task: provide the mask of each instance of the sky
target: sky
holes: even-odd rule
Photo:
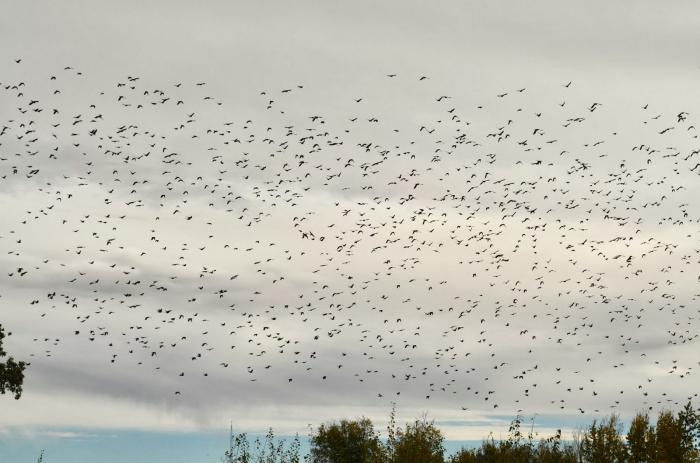
[[[401,423],[426,414],[440,424],[452,446],[505,430],[516,413],[531,417],[542,436],[616,412],[626,419],[638,411],[677,407],[696,394],[698,302],[700,296],[698,142],[694,125],[700,93],[700,7],[695,2],[593,1],[384,2],[36,2],[5,2],[0,20],[0,206],[0,323],[11,333],[4,348],[16,358],[29,361],[22,398],[0,397],[0,451],[21,462],[46,447],[48,461],[91,461],[97,448],[113,448],[114,461],[173,461],[173,450],[188,461],[213,461],[224,452],[229,422],[238,431],[307,435],[308,426],[335,419],[369,416],[382,428],[394,403]],[[148,454],[129,451],[147,444]]]

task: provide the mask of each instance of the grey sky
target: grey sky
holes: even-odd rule
[[[697,389],[698,213],[698,143],[693,126],[700,95],[700,7],[694,2],[440,2],[393,2],[7,2],[0,17],[0,83],[24,87],[0,91],[0,118],[9,131],[0,138],[0,268],[0,320],[13,334],[6,349],[21,359],[32,355],[23,400],[3,400],[1,427],[72,426],[199,430],[220,427],[231,419],[243,429],[275,428],[303,432],[305,424],[359,413],[383,420],[394,401],[405,418],[427,410],[438,420],[490,422],[518,412],[561,415],[561,420],[608,413],[612,404],[623,414],[684,400]],[[454,431],[453,438],[482,438],[484,428]],[[17,112],[33,98],[39,99],[42,113]]]

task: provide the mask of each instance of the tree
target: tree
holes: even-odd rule
[[[631,461],[637,463],[656,463],[656,434],[653,426],[650,426],[648,414],[644,414],[638,413],[631,421],[629,430],[626,437],[629,454]]]
[[[253,451],[251,447],[247,434],[243,433],[234,434],[232,428],[230,432],[230,440],[229,449],[225,452],[221,462],[224,463],[301,463],[300,450],[300,442],[298,436],[294,437],[289,446],[285,445],[287,440],[276,438],[271,427],[266,435],[262,440],[257,436],[253,442]]]
[[[595,420],[585,433],[583,438],[582,447],[582,453],[585,461],[589,463],[623,463],[627,461],[627,449],[621,435],[621,424],[617,415],[613,415],[599,423]]]
[[[479,462],[479,457],[476,451],[470,449],[462,448],[456,454],[452,455],[449,459],[449,463],[475,463]]]
[[[694,410],[690,401],[688,401],[682,410],[678,414],[678,419],[683,433],[682,444],[687,455],[700,461],[700,411]]]
[[[528,434],[526,439],[521,430],[522,418],[519,414],[511,423],[509,427],[507,439],[500,441],[498,447],[499,453],[499,457],[515,463],[527,463],[532,459],[534,452],[534,447],[532,429]],[[534,416],[533,418],[533,428],[534,426]]]
[[[385,461],[385,452],[371,421],[366,418],[356,420],[342,420],[338,423],[322,424],[311,438],[311,463],[380,463]]]
[[[545,439],[541,439],[536,449],[534,461],[541,463],[577,463],[578,459],[573,446],[569,445],[564,445],[562,442],[562,434],[560,429],[557,429],[556,433],[552,436]]]
[[[582,427],[578,427],[572,431],[572,440],[571,447],[576,459],[576,462],[581,463],[583,462],[583,439],[585,435],[585,431]]]
[[[656,429],[657,445],[657,461],[660,463],[682,463],[687,461],[687,454],[689,449],[684,448],[683,430],[679,419],[675,417],[671,411],[661,411],[658,416]]]
[[[20,361],[21,362],[16,362],[13,357],[9,357],[5,362],[0,362],[0,394],[4,394],[7,392],[14,394],[14,399],[20,399],[22,392],[22,387],[24,379],[24,369],[30,364]],[[2,346],[2,342],[6,335],[1,325],[0,326],[0,360],[7,355]]]
[[[393,459],[392,463],[413,463],[417,462],[426,463],[444,463],[444,438],[440,430],[436,427],[432,421],[430,423],[424,418],[411,424],[407,424],[405,430],[399,430],[395,446],[393,450]]]
[[[387,441],[385,446],[385,450],[386,456],[387,461],[392,461],[394,457],[394,452],[397,446],[397,436],[398,430],[396,424],[396,404],[392,402],[392,408],[391,410],[389,422],[387,426]]]

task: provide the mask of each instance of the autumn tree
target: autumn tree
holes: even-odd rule
[[[647,414],[638,413],[632,420],[626,437],[629,456],[631,461],[637,463],[656,463],[656,436],[654,427],[650,425],[649,418]]]
[[[670,411],[665,410],[659,413],[656,425],[656,437],[657,463],[683,463],[690,460],[688,458],[689,449],[684,447],[684,433],[679,419]]]
[[[14,394],[14,399],[20,399],[22,392],[22,387],[24,379],[24,371],[28,363],[15,361],[13,357],[10,356],[6,361],[0,363],[0,394],[4,394],[7,392]],[[3,340],[6,336],[1,324],[0,326],[0,359],[7,356],[7,354],[3,349]]]

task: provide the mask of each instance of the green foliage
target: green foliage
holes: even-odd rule
[[[229,450],[226,451],[222,461],[225,463],[251,463],[252,459],[249,448],[249,442],[245,433],[240,433],[235,435],[231,433]]]
[[[396,425],[396,416],[395,404],[392,404],[392,409],[391,409],[389,422],[387,428],[387,442],[385,446],[386,457],[388,461],[392,461],[394,457],[394,451],[397,445],[397,435],[398,431]]]
[[[263,439],[257,438],[253,441],[253,451],[251,451],[251,446],[246,433],[230,434],[230,444],[222,459],[222,463],[301,463],[300,450],[300,442],[297,435],[287,447],[285,439],[276,439],[272,430],[271,428]]]
[[[566,445],[561,442],[561,431],[557,430],[554,436],[536,442],[531,430],[525,438],[521,430],[522,419],[519,415],[511,422],[507,439],[496,442],[493,438],[484,441],[479,449],[462,449],[448,460],[449,463],[498,463],[502,462],[515,463],[578,463],[578,459],[573,445]]]
[[[654,427],[648,415],[639,413],[632,419],[626,435],[622,435],[622,424],[616,414],[601,421],[594,421],[590,426],[574,434],[574,441],[564,442],[560,430],[548,438],[536,440],[531,428],[525,435],[522,430],[522,419],[519,415],[512,421],[506,439],[496,441],[491,437],[483,441],[479,448],[464,448],[449,457],[445,457],[443,433],[432,422],[423,417],[398,429],[395,418],[395,408],[391,411],[386,438],[383,442],[369,419],[345,420],[320,425],[311,437],[311,452],[303,461],[307,463],[700,463],[700,413],[689,403],[675,415],[669,411],[660,412]],[[298,438],[288,447],[274,437],[271,430],[264,439],[254,441],[252,451],[245,434],[231,435],[231,444],[223,463],[301,463]]]
[[[582,448],[584,460],[590,463],[625,463],[627,460],[627,447],[621,435],[621,424],[617,415],[614,414],[599,423],[595,420],[589,428],[584,436]]]
[[[440,430],[434,426],[434,422],[429,422],[425,418],[406,425],[405,430],[399,430],[397,436],[392,453],[393,454],[392,463],[411,463],[415,462],[434,463],[444,463],[444,438]]]
[[[664,411],[659,414],[656,426],[656,435],[657,439],[656,452],[656,457],[658,462],[676,462],[680,463],[686,461],[685,456],[686,450],[683,445],[683,431],[679,420],[669,411]]]
[[[4,394],[7,392],[14,394],[14,399],[20,399],[22,392],[22,387],[24,379],[24,370],[29,364],[21,361],[17,363],[12,356],[5,361],[0,363],[0,394]],[[7,355],[2,346],[5,335],[3,328],[0,325],[0,360]]]
[[[626,438],[630,461],[641,463],[651,463],[656,462],[656,434],[653,426],[650,426],[649,418],[647,414],[637,414],[631,422],[629,430]]]
[[[682,445],[685,451],[687,459],[692,461],[693,457],[696,461],[700,460],[700,411],[694,410],[690,401],[689,401],[678,414],[678,418],[683,436]]]
[[[544,463],[576,463],[579,461],[577,452],[574,446],[570,445],[562,445],[561,438],[561,430],[557,430],[556,435],[540,441],[537,447],[534,458],[532,461]]]
[[[356,420],[342,420],[338,423],[322,424],[311,438],[311,449],[310,462],[315,463],[380,463],[386,461],[385,451],[380,441],[378,433],[374,429],[372,422],[366,418]]]
[[[501,457],[507,456],[515,463],[525,463],[530,461],[534,455],[534,447],[532,431],[528,432],[527,439],[523,436],[521,429],[522,419],[520,416],[516,416],[509,427],[508,438],[504,441],[499,442],[498,447],[498,452]]]

